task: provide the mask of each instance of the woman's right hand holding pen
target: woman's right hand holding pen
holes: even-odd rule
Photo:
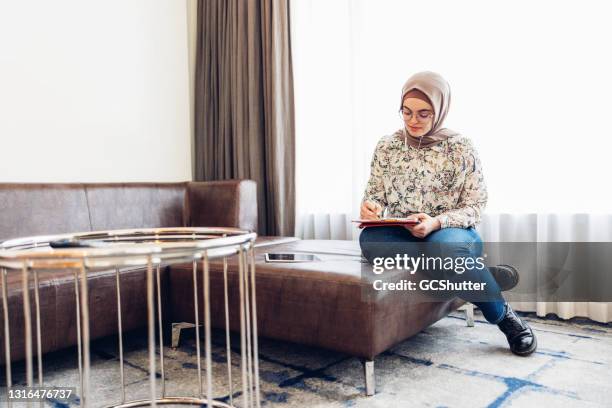
[[[362,203],[360,210],[360,218],[364,220],[379,220],[383,209],[381,205],[377,203],[367,200]]]

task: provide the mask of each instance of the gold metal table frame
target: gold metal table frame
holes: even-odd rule
[[[7,401],[9,408],[8,391],[12,385],[7,278],[7,274],[20,274],[23,291],[23,311],[25,323],[26,385],[44,387],[39,287],[38,274],[40,270],[74,270],[74,290],[76,311],[79,378],[78,391],[82,407],[94,406],[90,393],[90,322],[88,298],[88,271],[104,268],[115,269],[121,391],[120,401],[107,407],[122,408],[173,404],[218,407],[234,407],[232,383],[228,294],[228,256],[238,256],[241,374],[242,390],[241,407],[260,407],[254,249],[255,233],[232,228],[156,228],[101,231],[14,239],[0,243],[0,272],[4,326],[4,344],[6,375]],[[166,394],[162,321],[162,304],[160,292],[160,266],[187,262],[193,262],[193,286],[198,384],[197,396],[172,396]],[[125,386],[120,290],[121,282],[120,267],[146,266],[148,354],[150,398],[140,400],[127,400]],[[210,302],[209,259],[223,258],[223,268],[227,370],[230,400],[226,403],[213,399]],[[203,301],[203,318],[205,378],[203,380],[198,308]],[[88,245],[84,247],[51,248],[52,241],[67,241]],[[157,358],[155,348],[159,346],[160,391],[158,396],[156,377]],[[33,347],[35,342],[37,349],[37,382],[34,381]],[[33,280],[35,324],[32,330],[32,302],[30,296]],[[198,294],[198,278],[202,279],[202,295]],[[156,346],[156,319],[159,341]],[[153,296],[157,285],[157,299]]]

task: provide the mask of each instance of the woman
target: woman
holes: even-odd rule
[[[414,74],[403,86],[400,109],[404,126],[392,135],[382,138],[375,149],[369,178],[361,208],[361,219],[378,219],[385,208],[388,217],[410,217],[420,221],[417,225],[406,227],[374,227],[364,229],[360,236],[360,245],[365,258],[372,263],[374,258],[403,253],[413,257],[422,255],[415,250],[420,245],[437,245],[437,255],[475,259],[482,255],[482,240],[474,228],[478,224],[487,201],[487,192],[478,155],[469,139],[442,126],[450,105],[450,88],[446,80],[436,73],[427,71]],[[526,356],[534,352],[538,344],[533,331],[512,309],[502,296],[500,286],[504,281],[514,281],[510,286],[518,283],[518,276],[513,267],[501,265],[497,267],[475,268],[466,273],[451,271],[452,278],[484,283],[484,291],[462,290],[453,294],[473,303],[480,308],[488,322],[496,324],[506,336],[512,352],[518,355]]]

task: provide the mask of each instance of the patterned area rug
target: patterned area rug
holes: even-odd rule
[[[539,348],[531,357],[523,358],[512,355],[502,334],[496,327],[488,324],[477,311],[475,328],[466,327],[463,314],[455,313],[378,357],[375,362],[376,396],[365,397],[362,365],[358,359],[334,352],[264,339],[260,340],[260,374],[262,405],[268,407],[541,407],[612,407],[612,324],[602,325],[576,319],[569,322],[526,316],[538,336]],[[121,399],[116,338],[108,338],[92,343],[92,370],[93,407],[116,403]],[[193,334],[186,331],[177,350],[165,349],[166,395],[195,395],[198,389],[196,350]],[[142,333],[130,333],[125,340],[126,366],[125,374],[127,399],[145,398],[149,389],[146,338]],[[45,356],[45,384],[59,386],[75,385],[79,382],[75,350],[68,350]],[[213,353],[214,395],[219,401],[229,402],[224,334],[216,331],[213,337]],[[233,344],[233,402],[242,407],[238,345]],[[76,395],[69,404],[48,401],[47,406],[55,407],[80,406]],[[14,365],[14,372],[17,382],[23,382],[23,365]],[[234,334],[233,343],[239,339]]]

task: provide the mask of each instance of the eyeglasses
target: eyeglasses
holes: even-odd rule
[[[423,109],[418,111],[416,117],[417,121],[422,123],[426,121],[433,116],[433,112],[427,109]],[[411,110],[405,107],[403,107],[400,111],[404,119],[404,120],[408,121],[412,119],[413,113]]]

